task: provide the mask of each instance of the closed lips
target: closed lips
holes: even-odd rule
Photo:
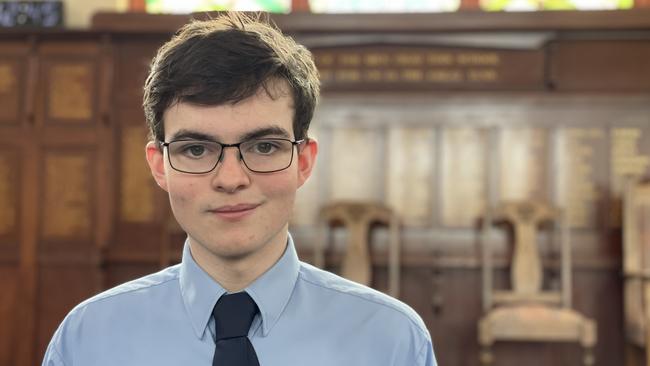
[[[237,204],[239,205],[229,206],[223,206],[213,210],[211,211],[215,212],[220,213],[239,212],[253,209],[259,206],[259,204]]]

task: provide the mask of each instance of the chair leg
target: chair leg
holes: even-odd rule
[[[494,361],[494,357],[492,351],[491,345],[486,345],[481,348],[480,355],[479,360],[480,358],[480,365],[483,366],[490,366],[492,365]]]
[[[588,347],[584,347],[584,349],[583,362],[584,366],[593,366],[595,361],[595,359],[593,353],[593,347],[589,346]]]

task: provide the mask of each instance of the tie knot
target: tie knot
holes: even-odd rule
[[[217,302],[213,310],[213,316],[215,320],[216,332],[216,339],[219,340],[230,338],[247,336],[254,317],[258,311],[258,307],[251,297],[245,292],[238,293],[221,296]]]

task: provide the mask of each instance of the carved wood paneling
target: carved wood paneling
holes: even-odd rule
[[[145,145],[147,142],[147,135],[148,131],[145,125],[130,125],[122,127],[121,136],[121,156],[120,215],[120,220],[127,222],[152,222],[155,216],[154,191],[157,187],[152,177],[145,159]]]
[[[15,239],[18,225],[19,189],[20,165],[18,159],[19,154],[14,150],[0,149],[0,247],[4,245],[2,237],[12,237]]]
[[[19,124],[20,112],[22,97],[24,90],[23,82],[24,68],[22,63],[18,59],[5,57],[0,54],[0,125],[9,124]]]
[[[116,61],[117,65],[116,74],[116,90],[120,90],[123,92],[114,95],[116,103],[122,106],[128,105],[140,108],[142,101],[144,83],[147,76],[152,59],[155,55],[158,45],[162,43],[162,39],[155,38],[151,40],[133,40],[125,41],[121,40],[117,42],[116,53]],[[130,123],[139,124],[139,121],[130,121],[124,120],[123,123]]]
[[[93,219],[93,211],[94,181],[93,176],[94,160],[91,153],[84,151],[65,151],[49,150],[43,158],[43,170],[44,174],[43,185],[43,208],[41,212],[41,234],[44,239],[87,238],[92,235]]]
[[[16,321],[17,306],[19,305],[18,298],[18,288],[20,285],[20,279],[18,266],[0,264],[0,295],[0,321],[0,350],[0,365],[13,365],[15,358],[15,351],[17,344],[16,334],[18,334],[17,327],[21,325]]]
[[[96,91],[96,77],[97,73],[96,66],[92,61],[53,61],[45,68],[47,76],[45,82],[47,92],[46,99],[46,119],[55,123],[91,123],[94,116]]]

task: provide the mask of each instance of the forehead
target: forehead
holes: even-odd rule
[[[275,135],[283,131],[287,138],[294,138],[292,126],[294,111],[292,98],[286,93],[269,96],[264,90],[251,97],[236,103],[211,106],[193,104],[185,102],[179,102],[169,107],[164,113],[165,141],[169,141],[180,133],[192,132],[200,135],[204,135],[218,141],[227,143],[240,141],[242,137],[256,131],[264,130],[275,131]]]

